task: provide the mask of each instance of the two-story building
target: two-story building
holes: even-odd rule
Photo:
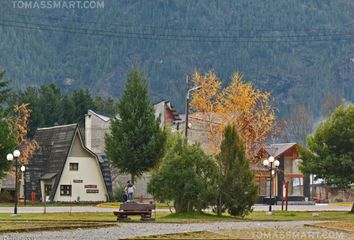
[[[263,202],[264,198],[269,197],[270,183],[270,171],[262,165],[263,160],[271,156],[272,156],[280,162],[279,166],[272,176],[272,196],[276,196],[278,201],[282,199],[283,193],[283,183],[288,182],[288,197],[289,201],[303,201],[310,198],[310,180],[309,176],[304,174],[300,171],[299,166],[302,160],[299,157],[296,143],[280,143],[276,144],[271,144],[266,146],[259,150],[257,157],[259,163],[253,166],[256,171],[256,177],[259,187],[259,202]]]

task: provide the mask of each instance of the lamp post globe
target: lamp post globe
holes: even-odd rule
[[[12,156],[14,155],[10,153],[6,155],[8,156],[6,157],[8,161],[12,161],[14,156]]]
[[[266,158],[263,162],[264,167],[265,166],[269,166],[269,162]]]
[[[277,167],[280,165],[280,162],[277,160],[274,161],[274,166]]]
[[[270,163],[273,163],[275,159],[274,158],[273,156],[270,156],[268,159]]]
[[[23,173],[26,169],[26,168],[23,164],[20,169]]]
[[[15,156],[16,158],[20,156],[20,151],[18,150],[14,150],[13,154],[14,158]]]

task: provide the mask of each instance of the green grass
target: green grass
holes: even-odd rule
[[[98,204],[92,203],[46,203],[46,206],[51,207],[55,207],[72,206],[95,206]],[[29,203],[28,202],[25,206],[23,202],[17,204],[19,205],[17,206],[22,207],[42,207],[45,205],[41,202]],[[14,207],[14,203],[0,203],[0,207]]]
[[[98,222],[116,222],[116,217],[111,213],[89,212],[71,213],[65,212],[63,213],[49,213],[45,214],[41,213],[21,213],[15,217],[8,213],[0,213],[0,221],[27,221],[25,220],[32,221],[75,221]]]
[[[306,221],[314,220],[319,221],[350,221],[354,222],[354,215],[347,212],[331,212],[327,211],[323,212],[314,212],[320,215],[316,217],[312,216],[313,212],[295,211],[288,212],[274,211],[274,215],[269,216],[262,212],[257,211],[252,213],[244,218],[234,217],[228,215],[224,215],[220,217],[214,214],[208,213],[197,213],[171,214],[168,212],[156,212],[156,222],[176,222],[180,223],[199,222],[228,221]],[[12,214],[6,213],[0,213],[0,221],[22,221],[26,220],[35,221],[76,221],[99,222],[116,222],[116,218],[113,214],[113,209],[112,212],[90,212],[70,213],[66,212],[62,213],[49,213],[45,214],[41,213],[23,213],[16,217],[13,217]],[[133,218],[133,220],[139,221],[139,216]],[[153,218],[155,218],[155,213],[152,214]]]
[[[244,220],[255,221],[306,221],[317,220],[326,221],[330,220],[337,221],[354,221],[354,215],[348,212],[328,211],[321,211],[323,212],[318,211],[314,212],[308,211],[273,211],[273,215],[266,215],[265,212],[258,211],[254,211],[249,215],[244,218]],[[320,216],[312,216],[313,213]]]
[[[354,215],[347,212],[332,212],[328,211],[318,212],[296,211],[287,211],[289,212],[281,211],[273,211],[273,215],[269,216],[264,212],[256,211],[243,218],[239,217],[233,217],[226,214],[220,217],[210,213],[197,213],[175,214],[171,214],[163,216],[158,217],[157,221],[162,222],[193,222],[216,221],[309,221],[313,220],[320,221],[354,221]],[[312,213],[319,214],[319,216],[312,216]]]
[[[33,231],[56,230],[66,229],[89,228],[96,228],[101,227],[116,226],[117,224],[116,223],[94,222],[85,222],[75,221],[77,222],[57,221],[54,225],[52,222],[44,221],[0,221],[0,233],[3,232],[14,232]]]

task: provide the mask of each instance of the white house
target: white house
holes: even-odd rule
[[[72,124],[38,129],[34,138],[38,142],[39,148],[32,156],[27,167],[25,187],[26,199],[31,199],[34,193],[38,199],[56,202],[102,202],[107,201],[111,192],[111,182],[109,166],[106,158],[102,158],[90,150],[85,145],[81,134],[77,124]]]

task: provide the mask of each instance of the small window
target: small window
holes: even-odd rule
[[[77,163],[70,163],[69,167],[70,165],[70,171],[78,171],[78,168],[79,164]]]
[[[71,192],[72,186],[70,185],[60,185],[60,195],[63,196],[71,196]]]

